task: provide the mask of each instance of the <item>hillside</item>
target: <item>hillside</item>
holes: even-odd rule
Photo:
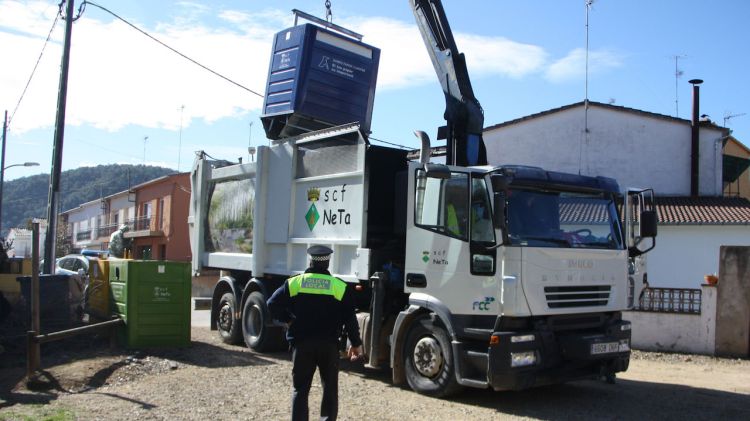
[[[69,210],[87,202],[125,190],[132,186],[166,175],[174,173],[174,170],[158,167],[138,165],[102,165],[94,167],[84,167],[62,172],[60,181],[61,211]],[[2,236],[6,234],[9,228],[18,227],[25,227],[27,220],[31,218],[46,218],[49,187],[49,174],[40,174],[33,176],[21,178],[5,182],[4,186],[2,208]]]

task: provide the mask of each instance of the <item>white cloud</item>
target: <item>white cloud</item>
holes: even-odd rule
[[[179,107],[184,104],[183,128],[189,127],[191,119],[203,119],[209,122],[259,111],[262,100],[180,57],[91,5],[74,25],[66,119],[68,125],[85,125],[111,131],[119,130],[129,125],[177,130],[180,123]],[[163,21],[152,27],[133,22],[160,40],[188,56],[247,87],[263,94],[273,35],[291,23],[287,12],[269,8],[256,13],[208,8],[192,2],[182,2],[171,21]],[[57,11],[57,5],[39,1],[0,0],[0,40],[5,56],[14,58],[12,64],[0,67],[0,107],[13,110]],[[396,89],[436,81],[436,76],[416,25],[383,17],[352,17],[341,22],[342,26],[351,27],[366,35],[365,41],[382,50],[378,82],[379,89]],[[541,71],[547,56],[541,47],[519,43],[503,38],[456,33],[459,49],[465,53],[472,76],[520,77]],[[12,124],[12,129],[18,132],[53,127],[55,117],[63,25],[58,24],[53,40],[48,46],[36,75]],[[209,26],[206,22],[219,22]]]
[[[566,56],[556,61],[550,65],[546,72],[545,77],[552,82],[563,82],[584,77],[585,73],[585,49],[581,48],[577,48],[568,53]],[[624,58],[622,55],[610,50],[594,50],[589,52],[589,73],[596,73],[621,66]]]
[[[378,89],[393,89],[435,81],[436,76],[426,48],[416,25],[386,18],[349,18],[344,25],[357,28],[358,32],[366,35],[363,41],[381,49],[381,58],[378,79]],[[489,76],[520,77],[540,71],[546,60],[546,53],[541,47],[520,43],[500,37],[491,37],[460,33],[455,33],[455,37],[459,50],[465,54],[469,71],[472,76]]]

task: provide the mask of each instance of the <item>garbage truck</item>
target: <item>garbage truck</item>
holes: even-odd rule
[[[189,221],[193,271],[220,270],[212,295],[211,325],[226,343],[244,343],[257,352],[284,348],[284,327],[271,319],[265,300],[289,277],[304,271],[308,263],[306,248],[319,243],[334,249],[329,270],[353,288],[368,367],[390,370],[394,384],[407,384],[416,392],[441,398],[466,387],[510,390],[586,378],[614,379],[615,373],[627,370],[630,354],[630,323],[622,318],[622,311],[633,306],[636,285],[629,267],[655,244],[656,218],[651,189],[622,189],[613,178],[556,172],[523,165],[489,166],[481,134],[483,119],[481,107],[473,95],[462,55],[456,49],[439,0],[410,0],[446,95],[446,126],[443,130],[449,150],[445,163],[432,162],[429,136],[422,132],[419,158],[411,159],[405,150],[372,144],[368,137],[369,121],[344,124],[314,115],[321,107],[308,107],[300,102],[314,100],[322,83],[339,83],[358,92],[360,118],[368,120],[374,88],[361,81],[374,81],[378,51],[350,34],[337,33],[331,22],[297,25],[276,35],[262,120],[271,144],[257,147],[255,162],[235,163],[210,158],[205,152],[198,152],[192,171]],[[349,95],[327,87],[326,95]],[[324,66],[336,64],[338,73]]]

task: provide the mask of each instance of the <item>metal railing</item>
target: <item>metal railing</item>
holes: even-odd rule
[[[638,306],[635,310],[640,311],[690,314],[701,314],[701,309],[702,291],[699,289],[663,288],[650,287],[644,289],[639,297]]]
[[[84,241],[92,239],[91,238],[92,230],[88,230],[84,231],[81,231],[76,234],[76,241],[81,242],[79,241]]]
[[[97,228],[96,231],[96,237],[99,238],[104,237],[108,237],[119,228],[119,224],[109,224]]]
[[[151,230],[151,216],[141,216],[128,221],[130,226],[131,230],[136,231]]]

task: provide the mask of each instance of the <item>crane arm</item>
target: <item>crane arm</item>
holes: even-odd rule
[[[474,95],[464,56],[458,50],[444,10],[440,0],[410,0],[417,24],[444,92],[446,103],[444,117],[447,123],[447,163],[451,165],[459,165],[463,166],[487,164],[486,151],[482,136],[484,120],[482,107]]]

